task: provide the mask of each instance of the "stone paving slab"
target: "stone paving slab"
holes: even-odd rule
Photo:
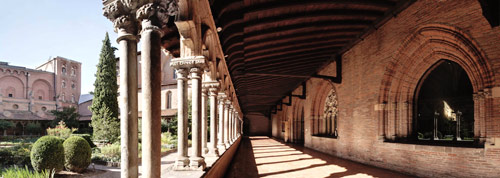
[[[267,137],[245,137],[242,141],[237,153],[226,175],[229,178],[246,178],[261,177],[284,178],[295,178],[338,177],[352,178],[363,177],[378,177],[401,178],[407,178],[412,176],[406,175],[391,171],[347,160],[323,153],[301,146],[283,143]]]
[[[162,163],[161,168],[161,178],[198,178],[202,176],[206,171],[176,171],[172,170],[177,155],[177,151],[166,155],[162,157],[161,162]],[[94,165],[96,170],[102,170],[106,171],[97,175],[86,176],[82,176],[82,177],[105,178],[120,178],[120,168],[104,166],[102,165]],[[217,160],[213,157],[206,157],[205,160],[208,168]],[[139,165],[139,174],[141,174],[142,169]],[[191,156],[191,148],[189,148],[188,152]],[[92,165],[88,168],[93,170]]]

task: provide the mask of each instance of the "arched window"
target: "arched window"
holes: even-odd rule
[[[421,78],[415,94],[416,103],[415,107],[417,113],[415,119],[414,126],[414,130],[415,137],[419,140],[439,140],[445,142],[462,142],[467,141],[472,142],[474,139],[474,112],[473,89],[470,79],[464,69],[457,63],[447,60],[440,60]]]
[[[76,88],[76,86],[73,80],[71,83],[71,88],[74,89]]]
[[[338,102],[336,93],[335,89],[331,89],[325,99],[325,103],[324,105],[322,118],[318,119],[316,123],[313,124],[317,127],[315,127],[313,133],[315,133],[315,136],[329,137],[333,137],[334,138],[338,137],[337,120],[338,116]]]
[[[177,77],[176,70],[173,70],[173,79],[176,79]]]
[[[62,72],[62,74],[66,74],[66,65],[63,65],[61,70]]]
[[[65,100],[65,93],[62,93],[61,100],[62,101],[64,102]]]
[[[171,109],[172,107],[172,92],[168,91],[166,97],[166,107],[167,109]]]
[[[75,103],[75,97],[73,93],[71,97],[71,102],[74,103]]]
[[[76,67],[72,67],[71,72],[71,76],[76,76]]]
[[[62,88],[66,88],[66,84],[65,80],[62,80]]]

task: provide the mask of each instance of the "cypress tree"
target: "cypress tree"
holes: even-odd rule
[[[103,140],[107,140],[110,142],[118,141],[120,130],[118,115],[118,103],[117,99],[118,95],[117,93],[118,87],[117,83],[116,60],[114,53],[115,48],[112,47],[109,39],[108,32],[106,34],[101,51],[99,62],[97,66],[96,79],[94,83],[94,97],[90,109],[92,112],[92,119],[93,135],[94,139]]]

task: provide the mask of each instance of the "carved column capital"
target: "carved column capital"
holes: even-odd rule
[[[176,72],[177,78],[175,79],[180,80],[187,80],[187,78],[188,70],[184,68],[176,68]]]
[[[175,16],[178,12],[179,7],[178,6],[178,0],[157,0],[156,2],[148,3],[142,5],[136,12],[136,17],[139,21],[143,21],[142,30],[152,30],[157,32],[162,33],[160,29],[165,26],[168,21],[170,16]],[[144,23],[145,20],[151,23]]]
[[[135,18],[132,14],[133,14],[133,9],[135,9],[137,4],[135,1],[125,0],[104,0],[103,3],[104,7],[103,8],[103,15],[113,22],[115,32],[118,33],[118,42],[124,39],[133,40],[137,40],[135,35],[137,34],[138,24]]]

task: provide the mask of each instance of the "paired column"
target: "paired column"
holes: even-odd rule
[[[206,58],[203,56],[188,56],[186,57],[171,59],[170,66],[175,68],[177,73],[178,101],[178,155],[174,166],[174,170],[201,170],[205,168],[205,163],[204,159],[201,155],[201,79],[202,69],[205,64]],[[188,158],[187,149],[188,151],[188,144],[187,140],[188,133],[187,131],[188,123],[187,74],[189,70],[191,80],[192,98],[192,155]]]
[[[149,1],[130,1],[105,0],[103,4],[104,15],[113,22],[115,29],[119,36],[118,41],[120,48],[120,94],[121,150],[121,177],[138,177],[138,146],[137,139],[138,123],[137,91],[138,87],[137,78],[137,36],[139,24],[140,22],[143,30],[140,32],[142,44],[142,90],[143,94],[142,125],[142,143],[143,149],[148,151],[142,153],[143,177],[160,177],[160,134],[161,136],[160,120],[161,108],[159,100],[153,100],[152,96],[160,96],[161,67],[160,56],[160,50],[161,46],[160,42],[162,35],[160,28],[168,22],[169,16],[177,15],[178,7],[177,1],[171,1],[168,3],[149,3]]]
[[[190,166],[192,170],[203,170],[206,166],[204,159],[201,154],[201,125],[201,85],[201,75],[203,70],[197,67],[193,67],[190,69],[192,96],[192,154],[190,158]]]
[[[132,23],[115,24],[115,27],[118,27],[118,37],[117,41],[119,45],[120,69],[120,85],[119,90],[121,94],[119,98],[120,117],[121,151],[121,177],[127,178],[138,177],[138,98],[137,49],[136,26]],[[130,16],[123,16],[119,18],[124,18],[130,20]]]
[[[229,138],[229,122],[231,101],[226,99],[225,103],[224,104],[224,137],[224,142],[226,149],[230,147]]]
[[[174,169],[177,170],[183,170],[188,169],[189,164],[188,153],[187,155],[188,147],[188,139],[187,135],[188,135],[187,129],[188,125],[188,107],[187,76],[188,72],[186,68],[181,68],[181,65],[177,66],[171,64],[172,67],[176,68],[177,82],[177,104],[178,102],[177,123],[178,127],[177,131],[178,141],[177,152],[178,154],[175,162]]]
[[[229,107],[229,111],[228,128],[228,140],[230,145],[232,145],[233,141],[232,133],[233,131],[232,123],[233,123],[234,112],[233,108],[234,109],[232,105],[230,105]]]
[[[211,81],[206,83],[209,92],[208,92],[210,103],[210,143],[208,147],[209,149],[208,156],[217,157],[219,156],[219,152],[217,148],[218,139],[217,132],[219,129],[216,127],[218,126],[217,119],[218,121],[217,114],[217,97],[218,87],[219,83],[216,81]]]
[[[202,87],[201,98],[202,102],[201,103],[201,140],[202,154],[204,154],[208,153],[207,140],[207,91],[209,89],[205,86]]]
[[[219,94],[219,102],[218,106],[219,110],[219,115],[218,121],[219,125],[218,134],[218,139],[217,146],[220,152],[224,152],[226,148],[225,143],[225,133],[224,133],[226,129],[225,128],[224,120],[225,114],[225,103],[226,97],[225,93],[221,92]]]

